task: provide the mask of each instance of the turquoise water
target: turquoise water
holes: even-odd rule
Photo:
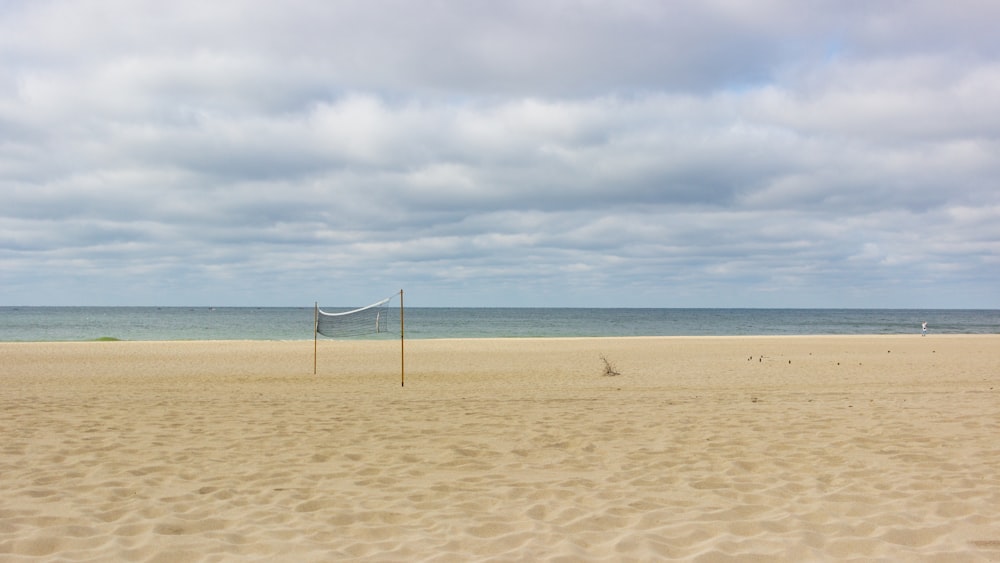
[[[407,339],[442,338],[717,335],[900,334],[919,334],[921,321],[928,321],[928,334],[1000,334],[1000,310],[775,309],[660,309],[522,308],[407,308],[404,313]],[[294,308],[249,307],[225,308],[186,307],[0,307],[0,341],[80,341],[108,337],[124,340],[308,340],[313,338],[313,306]],[[389,308],[386,312],[398,314],[398,309]],[[399,338],[396,333],[381,338]]]

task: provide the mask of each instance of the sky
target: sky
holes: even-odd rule
[[[804,0],[452,0],[217,0],[0,0],[0,305],[152,305],[261,306],[364,305],[403,289],[407,306],[920,308],[1000,308],[1000,34],[1000,3],[990,0],[852,2]]]

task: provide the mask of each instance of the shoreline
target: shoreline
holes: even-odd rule
[[[994,439],[1000,432],[1000,335],[904,335],[434,339],[405,341],[406,387],[400,385],[399,341],[318,341],[318,374],[313,375],[313,341],[153,341],[0,343],[0,486],[5,492],[0,514],[0,559],[15,561],[43,558],[138,561],[323,560],[695,560],[757,557],[777,561],[865,559],[991,561],[1000,557],[1000,454]],[[614,363],[620,376],[602,376],[601,354]]]
[[[899,338],[912,337],[935,338],[968,337],[1000,337],[1000,333],[980,333],[958,332],[922,334],[918,331],[910,333],[849,333],[801,334],[732,334],[710,335],[629,335],[591,336],[503,336],[449,337],[406,337],[405,342],[438,341],[540,340],[544,341],[575,340],[692,339],[799,338]],[[242,338],[204,339],[161,339],[155,340],[133,339],[124,339],[113,337],[98,337],[93,339],[79,340],[0,340],[0,345],[33,344],[51,343],[56,344],[101,343],[186,343],[209,342],[253,342],[292,343],[313,342],[313,338],[277,339]],[[400,338],[363,338],[343,339],[320,337],[317,342],[363,343],[370,342],[398,342]]]

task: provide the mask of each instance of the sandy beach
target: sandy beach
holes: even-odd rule
[[[406,387],[400,385],[399,341],[319,342],[317,374],[313,374],[313,341],[0,343],[0,561],[334,561],[614,561],[675,559],[699,561],[1000,561],[1000,335],[426,340],[406,341]],[[618,376],[605,376],[602,355],[615,366]]]

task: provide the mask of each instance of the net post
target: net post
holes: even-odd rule
[[[318,323],[318,301],[314,303],[314,376],[317,372],[317,361]]]
[[[401,362],[400,364],[401,368],[401,387],[405,387],[405,370],[404,337],[405,332],[404,327],[404,317],[403,294],[402,288],[399,292],[400,300],[400,340]]]

